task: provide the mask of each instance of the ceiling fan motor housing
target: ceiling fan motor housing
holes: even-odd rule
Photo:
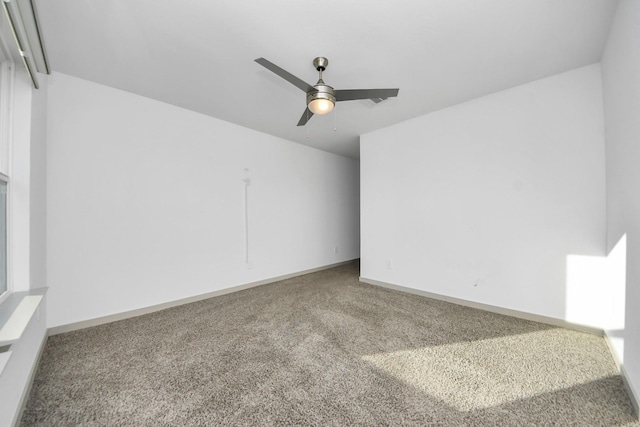
[[[317,84],[314,86],[314,90],[307,93],[307,104],[316,99],[326,99],[330,101],[335,104],[336,100],[334,89],[330,86],[322,84]]]

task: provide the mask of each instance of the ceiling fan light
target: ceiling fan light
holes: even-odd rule
[[[309,110],[315,114],[320,115],[326,114],[332,111],[334,107],[334,103],[331,99],[317,98],[310,101],[308,105]]]

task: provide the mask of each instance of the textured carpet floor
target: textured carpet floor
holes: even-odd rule
[[[22,421],[23,426],[72,426],[357,425],[441,425],[464,426],[489,425],[558,425],[639,426],[603,338],[358,283],[357,265],[352,264],[101,326],[49,337]]]

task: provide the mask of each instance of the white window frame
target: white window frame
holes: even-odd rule
[[[4,52],[7,52],[3,43],[0,47],[0,179],[7,182],[6,227],[6,260],[7,272],[6,291],[0,294],[0,305],[10,295],[13,290],[12,282],[11,261],[11,237],[12,233],[11,228],[11,187],[10,183],[11,169],[11,149],[12,127],[12,111],[11,107],[13,102],[14,64]]]
[[[0,172],[0,182],[4,183],[6,184],[5,209],[4,216],[6,221],[5,228],[5,235],[4,248],[0,248],[4,252],[5,260],[4,258],[5,272],[5,281],[6,289],[0,291],[0,303],[7,298],[11,290],[10,281],[10,267],[9,246],[10,248],[9,239],[10,228],[9,215],[10,210],[9,205],[10,195],[9,184],[10,178],[6,175]]]

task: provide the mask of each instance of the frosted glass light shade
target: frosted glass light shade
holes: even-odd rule
[[[321,98],[315,99],[309,102],[308,106],[309,110],[315,114],[321,115],[326,114],[332,111],[334,107],[334,102],[328,99]]]

